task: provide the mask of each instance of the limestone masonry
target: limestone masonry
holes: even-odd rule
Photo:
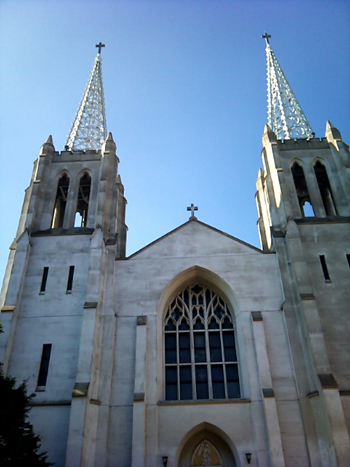
[[[51,136],[42,146],[25,197],[15,240],[11,247],[1,298],[1,321],[5,332],[0,337],[0,356],[5,373],[28,382],[28,393],[36,392],[30,416],[36,432],[42,436],[42,447],[56,467],[103,466],[129,467],[222,466],[327,467],[350,466],[350,153],[338,130],[328,121],[324,138],[315,138],[306,120],[294,119],[298,105],[266,37],[271,97],[269,114],[274,125],[289,129],[290,138],[281,139],[268,123],[263,133],[262,168],[258,172],[256,197],[261,250],[196,219],[193,210],[189,221],[127,258],[124,188],[118,173],[118,158],[112,134],[106,131],[101,65],[101,43],[90,78],[64,151],[56,152]],[[284,107],[274,116],[277,95]],[[93,130],[85,116],[94,112]],[[292,137],[295,130],[304,137]],[[108,135],[101,146],[101,135]]]

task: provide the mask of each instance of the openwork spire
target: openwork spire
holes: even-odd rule
[[[91,149],[100,150],[106,138],[107,132],[102,74],[102,66],[101,47],[105,47],[101,42],[95,47],[98,47],[98,51],[91,74],[81,101],[75,118],[66,142],[66,148],[70,150],[86,150]]]
[[[266,45],[267,73],[268,112],[268,123],[270,127],[276,135],[277,139],[281,140],[299,138],[311,138],[315,135],[296,97],[293,92],[269,42],[270,35],[266,33],[261,37],[265,39]]]

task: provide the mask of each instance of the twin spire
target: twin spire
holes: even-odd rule
[[[95,46],[98,47],[98,51],[91,74],[81,101],[67,140],[66,145],[67,150],[86,150],[91,149],[100,150],[107,136],[107,130],[105,110],[104,96],[101,64],[102,66],[101,48],[105,46],[101,42]]]
[[[299,138],[311,138],[315,135],[299,103],[290,86],[269,42],[270,35],[264,33],[263,37],[266,43],[267,75],[268,113],[268,125],[279,140]],[[90,77],[67,140],[66,145],[67,150],[86,150],[91,149],[100,150],[107,136],[107,132],[102,74],[102,66],[101,48],[106,46],[100,42],[97,46],[98,51]]]
[[[315,135],[296,97],[293,92],[269,42],[270,35],[265,32],[262,38],[264,38],[266,43],[267,77],[268,111],[268,124],[279,140],[305,138],[313,138]]]

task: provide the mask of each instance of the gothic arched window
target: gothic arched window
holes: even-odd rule
[[[165,393],[166,400],[187,400],[233,398],[240,398],[240,391],[237,356],[235,342],[234,325],[230,311],[226,303],[219,295],[203,285],[196,284],[188,287],[179,293],[169,305],[165,315],[164,326],[165,352]]]
[[[65,173],[58,181],[56,197],[55,205],[52,219],[51,228],[63,227],[64,218],[67,200],[68,191],[69,187],[69,178]]]

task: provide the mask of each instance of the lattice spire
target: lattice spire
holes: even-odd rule
[[[279,140],[299,138],[311,138],[315,135],[296,97],[293,92],[269,42],[270,35],[266,33],[261,37],[265,39],[266,45],[267,73],[268,114],[268,123],[270,127],[274,132]]]
[[[66,148],[70,150],[86,150],[91,149],[100,150],[106,138],[107,132],[102,74],[102,66],[101,47],[105,47],[101,42],[95,47],[98,47],[98,51],[91,74],[81,101],[75,118],[66,142]]]

